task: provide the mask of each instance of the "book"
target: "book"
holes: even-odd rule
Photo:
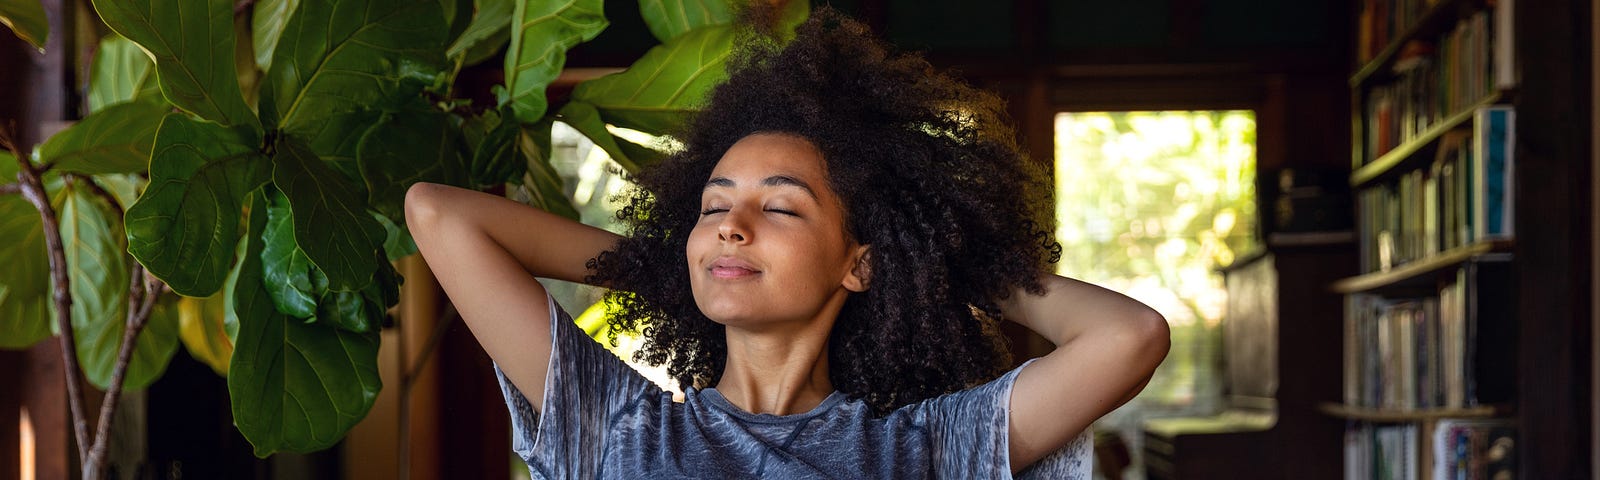
[[[1475,239],[1506,239],[1514,236],[1514,211],[1512,203],[1514,183],[1515,110],[1508,106],[1492,106],[1476,109],[1474,116],[1473,152],[1474,234]]]
[[[1435,424],[1431,441],[1433,461],[1431,476],[1432,480],[1464,480],[1510,478],[1515,475],[1516,444],[1517,444],[1515,424],[1506,419],[1441,419]]]
[[[1344,360],[1344,403],[1349,406],[1396,410],[1466,408],[1510,402],[1514,388],[1514,352],[1506,341],[1515,335],[1515,325],[1508,321],[1514,307],[1501,302],[1481,306],[1477,299],[1483,292],[1504,289],[1510,280],[1507,265],[1500,262],[1484,263],[1473,260],[1460,267],[1429,296],[1392,298],[1369,294],[1354,294],[1346,297]]]
[[[1372,162],[1402,145],[1425,135],[1438,125],[1458,114],[1470,114],[1473,107],[1500,91],[1516,88],[1514,51],[1509,34],[1512,15],[1509,0],[1500,0],[1490,9],[1478,11],[1448,30],[1431,37],[1413,39],[1400,47],[1388,69],[1373,80],[1374,84],[1358,91],[1361,110],[1356,168]],[[1368,4],[1368,8],[1383,10],[1380,6]]]

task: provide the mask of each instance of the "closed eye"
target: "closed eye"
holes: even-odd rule
[[[767,211],[778,213],[786,215],[799,217],[799,215],[792,211],[777,209],[767,209]]]
[[[713,208],[711,209],[704,210],[700,212],[702,216],[706,216],[714,214],[729,211],[725,208]]]

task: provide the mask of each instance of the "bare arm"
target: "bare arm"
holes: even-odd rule
[[[1021,370],[1013,387],[1009,428],[1010,462],[1015,473],[1067,444],[1095,420],[1133,398],[1146,384],[1169,350],[1170,334],[1164,317],[1140,302],[1098,286],[1052,274],[1042,274],[1041,279],[1048,293],[1038,297],[1018,288],[1001,306],[1003,315],[1045,337],[1057,346],[1055,350]]]
[[[551,352],[548,295],[534,277],[580,282],[587,273],[586,263],[619,241],[620,236],[488,193],[436,184],[418,183],[408,190],[405,202],[406,222],[423,257],[482,347],[537,410],[542,408],[543,389]]]

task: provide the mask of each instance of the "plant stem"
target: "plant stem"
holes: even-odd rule
[[[95,195],[104,201],[111,207],[116,218],[121,219],[124,214],[123,208],[115,197],[96,182],[90,177],[74,174],[64,174],[65,178],[78,184],[86,187]],[[130,288],[134,287],[130,284]]]
[[[142,266],[135,261],[130,281],[129,311],[126,319],[125,329],[119,349],[111,380],[103,400],[93,444],[85,461],[85,478],[98,478],[104,470],[110,436],[110,427],[120,401],[124,380],[138,336],[147,323],[156,300],[162,292],[162,284],[148,279]]]
[[[12,152],[20,167],[17,175],[22,195],[39,211],[45,236],[53,286],[53,299],[56,310],[65,380],[68,392],[69,407],[73,421],[73,429],[80,459],[87,459],[89,442],[80,373],[70,315],[72,300],[70,294],[64,248],[56,215],[44,186],[39,170],[29,162],[27,156],[22,155],[12,140],[8,131],[0,131],[0,146]]]
[[[0,185],[0,195],[15,194],[21,194],[21,183],[11,183],[7,184]]]

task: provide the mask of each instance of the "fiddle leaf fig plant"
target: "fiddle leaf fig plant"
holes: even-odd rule
[[[0,154],[0,252],[11,264],[0,272],[0,348],[24,348],[55,334],[76,348],[68,361],[116,405],[112,390],[143,388],[158,378],[179,343],[227,379],[236,426],[260,455],[329,448],[367,414],[382,387],[377,362],[379,339],[404,280],[390,262],[415,252],[404,223],[403,194],[415,182],[516,189],[536,207],[577,218],[550,161],[552,124],[563,121],[591,139],[630,173],[664,159],[665,152],[612,135],[616,126],[661,136],[674,130],[724,76],[741,0],[638,0],[644,22],[661,43],[621,72],[582,82],[557,106],[544,93],[565,67],[567,49],[600,35],[609,25],[602,0],[279,0],[92,0],[94,10],[109,29],[89,64],[85,117],[37,146]],[[37,0],[0,0],[0,19],[26,41],[44,45]],[[490,92],[463,92],[456,80],[463,69],[503,55],[503,83]],[[772,31],[789,32],[809,14],[807,1],[745,0],[771,3]],[[103,475],[105,434],[97,434],[82,453],[86,479]]]

